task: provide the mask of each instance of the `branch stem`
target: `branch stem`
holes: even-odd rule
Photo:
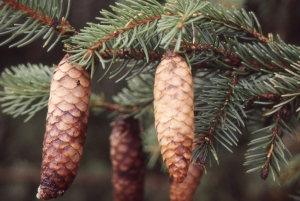
[[[26,13],[27,16],[34,19],[39,20],[39,22],[50,27],[54,27],[57,35],[61,34],[59,33],[65,34],[67,33],[73,35],[78,34],[74,27],[72,27],[68,21],[66,21],[64,17],[59,21],[56,20],[51,17],[46,15],[46,16],[41,12],[39,12],[33,9],[32,7],[28,6],[25,5],[15,0],[3,0],[4,3],[9,5],[12,8],[19,11]]]

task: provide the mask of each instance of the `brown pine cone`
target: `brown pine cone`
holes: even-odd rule
[[[154,89],[154,105],[155,125],[159,143],[164,162],[169,172],[172,179],[177,182],[182,183],[187,174],[188,168],[190,163],[192,146],[192,142],[194,134],[194,107],[193,100],[194,96],[193,91],[193,83],[191,71],[188,66],[185,59],[171,50],[167,54],[158,66],[156,71]]]
[[[46,200],[57,197],[65,192],[69,187],[76,176],[83,150],[83,146],[86,136],[89,111],[89,101],[91,90],[91,81],[89,73],[81,67],[77,67],[69,63],[68,58],[68,54],[59,64],[54,71],[51,83],[50,94],[48,105],[48,111],[46,121],[46,130],[44,138],[41,171],[41,181],[36,198]]]
[[[201,177],[202,174],[204,170],[204,166],[203,166],[198,163],[194,163],[196,164],[190,164],[187,175],[183,182],[179,183],[175,182],[171,179],[170,192],[170,201],[191,201],[196,191],[200,181]],[[196,146],[194,143],[193,150],[194,148],[195,150]]]
[[[191,201],[196,190],[199,184],[203,170],[203,168],[198,164],[190,164],[187,175],[183,182],[181,183],[173,182],[175,181],[171,180],[170,193],[170,201]]]
[[[144,164],[144,157],[142,149],[142,145],[140,135],[139,137],[141,131],[139,121],[131,117],[125,119],[121,114],[113,124],[113,129],[110,138],[110,156],[113,168],[113,175],[112,180],[114,191],[114,201],[139,201],[143,200],[143,191],[144,173],[145,169]]]

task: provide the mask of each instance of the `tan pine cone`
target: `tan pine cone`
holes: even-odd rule
[[[114,191],[114,201],[139,201],[143,200],[143,187],[145,166],[144,165],[144,155],[142,149],[142,145],[140,135],[141,131],[139,121],[131,117],[125,118],[121,114],[113,124],[113,129],[110,138],[110,156],[113,168],[113,175],[112,180]]]
[[[89,73],[81,67],[77,67],[69,63],[68,58],[68,54],[59,64],[54,71],[51,83],[50,94],[48,105],[48,111],[46,121],[46,130],[44,138],[41,171],[41,181],[36,198],[46,200],[57,197],[65,192],[69,187],[76,176],[83,150],[83,146],[86,136],[89,111],[89,101],[91,90],[91,81]]]
[[[204,170],[204,166],[203,166],[198,163],[193,163],[195,164],[190,164],[187,175],[183,182],[179,183],[175,182],[171,179],[170,192],[170,201],[191,201],[196,191],[200,181],[201,177],[202,174]],[[194,144],[193,149],[197,148]]]
[[[158,66],[156,71],[154,89],[154,105],[155,125],[159,143],[164,162],[172,179],[177,182],[182,182],[186,176],[191,157],[192,143],[194,132],[194,109],[193,100],[194,96],[193,91],[193,84],[192,75],[187,63],[184,58],[170,50]]]

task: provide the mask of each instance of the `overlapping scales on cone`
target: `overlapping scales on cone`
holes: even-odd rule
[[[143,200],[143,187],[145,166],[144,165],[144,157],[142,149],[142,145],[140,135],[140,126],[139,121],[131,117],[126,119],[121,114],[113,124],[113,130],[110,137],[110,156],[113,167],[113,176],[112,181],[114,189],[114,201],[139,201]]]
[[[193,100],[194,96],[193,91],[193,81],[191,72],[184,58],[170,50],[158,66],[156,71],[154,89],[154,103],[155,125],[159,143],[164,162],[169,172],[172,179],[176,182],[183,182],[184,178],[186,177],[191,158],[192,142],[194,134],[194,107]]]
[[[170,201],[191,201],[195,193],[200,181],[201,175],[203,171],[203,168],[198,164],[190,164],[187,175],[183,182],[182,183],[178,183],[173,181],[171,181],[170,192]]]
[[[204,170],[204,166],[198,163],[193,163],[195,164],[190,164],[187,175],[183,182],[182,183],[178,183],[171,179],[170,192],[170,201],[191,201],[196,191],[200,181],[201,177],[202,174]],[[193,145],[193,149],[197,148]]]
[[[83,150],[83,146],[86,137],[89,111],[89,101],[91,90],[91,81],[89,73],[81,67],[74,66],[68,62],[68,54],[59,64],[55,70],[52,77],[46,122],[46,131],[44,136],[41,172],[41,182],[38,191],[37,198],[44,200],[55,198],[64,193],[69,187],[76,176]]]

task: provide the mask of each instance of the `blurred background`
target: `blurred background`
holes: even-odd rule
[[[27,123],[23,123],[24,117],[13,118],[6,115],[0,114],[0,201],[35,201],[37,189],[39,182],[42,146],[45,129],[46,108],[40,112]],[[233,147],[233,154],[219,146],[220,166],[212,162],[211,168],[207,163],[207,174],[203,176],[200,186],[197,191],[194,200],[205,201],[281,201],[290,200],[287,193],[269,178],[266,182],[262,182],[258,173],[245,174],[248,168],[243,166],[245,153],[249,139],[249,135],[242,135],[240,139],[239,147]],[[109,137],[111,130],[109,123],[113,120],[106,117],[109,113],[104,112],[96,116],[92,114],[90,116],[88,133],[81,165],[75,181],[63,197],[57,198],[57,201],[112,201],[111,172],[111,165],[109,159]],[[233,7],[238,8],[243,8],[248,11],[254,11],[261,23],[265,37],[269,33],[278,34],[285,42],[300,46],[299,34],[300,24],[300,0],[294,0],[239,0],[215,0],[214,3],[220,4],[229,9]],[[23,63],[41,63],[49,65],[58,64],[64,54],[62,44],[59,44],[49,52],[41,47],[44,41],[40,40],[22,48],[9,49],[7,45],[0,48],[0,66],[1,70],[7,67]],[[100,16],[99,12],[102,8],[110,10],[109,5],[115,1],[84,0],[86,1],[73,1],[69,18],[70,23],[78,30],[86,26],[86,22],[96,22],[95,17]],[[145,186],[145,201],[168,201],[169,185],[168,174],[162,173],[159,167],[147,171]],[[115,84],[115,80],[104,79],[100,83],[93,83],[93,92],[98,93],[104,92],[107,100],[111,102],[111,97],[119,91],[125,83],[123,82]],[[293,153],[299,153],[299,142],[288,142]],[[95,75],[95,79],[101,76]]]

